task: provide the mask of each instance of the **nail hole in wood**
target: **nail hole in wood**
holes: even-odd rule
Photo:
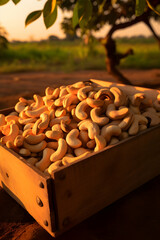
[[[46,220],[44,220],[44,225],[47,226],[48,226],[48,221]]]
[[[39,188],[44,188],[44,185],[41,181],[39,185],[41,187]]]
[[[7,174],[6,172],[6,176],[9,178],[8,172]]]
[[[37,204],[41,207],[43,207],[43,203],[41,199],[37,196],[36,199]]]

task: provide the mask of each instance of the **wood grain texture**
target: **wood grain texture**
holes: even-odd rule
[[[160,175],[160,126],[156,126],[134,137],[132,137],[119,143],[115,146],[103,150],[96,154],[92,155],[86,159],[78,161],[71,165],[56,172],[55,171],[54,179],[56,195],[58,221],[59,225],[59,230],[63,231],[69,228],[102,209],[143,184],[156,176]]]
[[[39,171],[34,170],[34,168],[21,157],[19,155],[8,149],[4,146],[0,145],[0,184],[5,190],[8,193],[22,206],[35,218],[37,222],[51,234],[53,235],[53,230],[55,230],[55,222],[53,208],[54,203],[53,202],[51,191],[51,178],[48,176],[46,176]]]

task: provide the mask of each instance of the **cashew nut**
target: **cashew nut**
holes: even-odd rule
[[[71,120],[69,116],[68,115],[61,117],[52,119],[50,122],[49,126],[50,124],[50,128],[51,127],[56,124],[60,124],[62,120],[63,122],[64,120],[64,122],[69,124]]]
[[[26,110],[26,112],[25,112],[28,117],[35,118],[39,117],[42,113],[48,110],[46,106],[44,105],[39,108],[34,110]]]
[[[153,111],[149,111],[149,110],[145,112],[142,114],[142,115],[147,118],[150,118],[151,123],[150,121],[150,126],[155,126],[159,124],[160,124],[160,119],[156,112],[154,113]]]
[[[47,148],[51,148],[55,150],[58,148],[58,142],[53,142],[55,141],[51,142],[47,142],[47,147],[46,145]]]
[[[14,141],[14,140],[17,136],[19,133],[19,128],[17,124],[11,124],[10,127],[10,131],[8,135],[1,138],[1,141],[2,143],[6,143],[8,141]]]
[[[87,98],[87,94],[88,92],[93,90],[93,87],[91,86],[86,86],[81,88],[80,88],[77,93],[77,96],[80,101],[82,101],[86,99]]]
[[[54,162],[58,160],[61,160],[63,158],[67,151],[67,145],[66,141],[62,138],[61,137],[58,141],[58,147],[56,151],[51,155],[50,159],[53,163]]]
[[[0,126],[2,126],[6,124],[5,117],[5,115],[1,114],[0,115]]]
[[[19,151],[19,154],[22,156],[26,157],[31,155],[31,154],[30,150],[25,148],[21,148]]]
[[[76,148],[74,151],[74,152],[77,157],[85,153],[91,153],[91,150],[89,150],[85,148],[81,148],[83,147],[79,148]]]
[[[96,144],[95,139],[92,139],[88,141],[86,145],[87,147],[87,148],[91,149],[95,148]]]
[[[53,178],[53,174],[55,170],[59,169],[62,165],[62,161],[61,160],[57,160],[59,161],[54,162],[48,167],[47,171]]]
[[[105,88],[104,89],[100,89],[94,96],[95,99],[99,99],[103,100],[106,99],[110,100],[110,103],[113,102],[114,98],[114,96],[110,90]]]
[[[137,134],[139,130],[139,126],[140,124],[144,124],[147,125],[148,121],[146,117],[142,115],[138,114],[135,114],[133,120],[133,121],[130,127],[128,132],[130,136],[131,135],[135,135]]]
[[[18,102],[15,106],[16,113],[17,112],[19,113],[24,110],[26,106],[26,103],[24,102]]]
[[[102,107],[104,103],[104,101],[99,99],[93,99],[88,97],[86,100],[87,104],[91,107],[93,108],[98,107]]]
[[[119,139],[115,137],[112,137],[110,141],[109,145],[113,145],[118,143],[119,141]]]
[[[80,124],[79,129],[80,130],[88,130],[88,135],[90,139],[94,139],[95,136],[99,135],[100,130],[98,125],[94,122],[89,122],[86,126],[84,123]]]
[[[66,108],[72,104],[76,104],[79,103],[79,100],[76,95],[72,94],[69,94],[65,95],[65,97],[63,101],[63,107]]]
[[[89,154],[90,154],[90,152],[86,152],[77,157],[67,157],[67,156],[62,159],[62,163],[64,166],[72,163],[85,157]]]
[[[66,139],[66,141],[69,146],[73,148],[79,148],[82,144],[82,143],[78,138],[79,134],[79,130],[77,129],[73,129],[67,134]]]
[[[48,112],[45,112],[41,114],[40,117],[41,121],[38,125],[38,128],[41,129],[46,129],[48,127],[50,119],[49,114]]]
[[[25,136],[25,140],[27,143],[32,145],[33,144],[37,144],[41,142],[45,139],[45,134],[43,133],[41,133],[37,135],[29,135]]]
[[[48,168],[51,163],[50,158],[51,155],[55,152],[54,150],[49,148],[45,148],[43,151],[43,155],[42,159],[35,164],[35,166],[41,170],[42,171],[43,171],[47,168]]]
[[[94,108],[90,111],[90,115],[93,122],[97,123],[99,126],[103,126],[107,124],[109,122],[109,118],[108,117],[98,116],[101,114],[102,110],[102,109],[98,107],[99,108]]]
[[[87,118],[88,116],[87,112],[86,114],[86,109],[88,106],[87,102],[88,101],[84,100],[80,102],[77,106],[75,110],[75,114],[78,119],[83,120]]]
[[[120,127],[116,125],[111,125],[109,126],[105,125],[107,126],[102,127],[101,131],[101,135],[105,138],[107,143],[111,140],[112,136],[118,136],[116,137],[120,136],[121,132],[121,128]]]
[[[126,96],[126,95],[123,91],[116,87],[112,87],[111,89],[110,87],[110,90],[114,96],[115,97],[114,101],[114,105],[117,107],[124,106],[126,105],[126,99],[127,101]]]
[[[36,153],[41,151],[45,148],[47,144],[46,141],[42,140],[44,141],[41,141],[40,143],[32,145],[27,143],[27,142],[24,141],[24,145],[23,143],[24,148],[28,149],[30,152]]]
[[[44,105],[43,100],[44,99],[40,96],[36,94],[34,94],[33,97],[35,101],[32,105],[32,110],[36,110],[40,108]]]
[[[132,105],[135,106],[139,107],[141,103],[144,99],[145,97],[144,93],[137,93],[132,96],[130,96],[130,100]]]
[[[133,115],[130,111],[123,120],[119,123],[119,127],[123,130],[127,130],[130,126],[133,120]]]
[[[21,135],[17,135],[15,139],[14,140],[14,146],[17,147],[21,147],[22,146],[24,141],[24,137]]]
[[[99,151],[106,147],[106,142],[105,138],[101,135],[97,135],[96,137],[95,135],[95,139],[96,147],[94,149],[95,153],[97,151]]]
[[[33,165],[34,165],[38,162],[38,158],[34,157],[31,157],[27,159],[27,162]]]
[[[86,146],[86,145],[89,140],[88,133],[86,130],[80,130],[79,134],[79,138],[82,143],[82,146]]]
[[[46,137],[50,139],[57,140],[61,138],[63,138],[63,132],[61,131],[49,131],[51,130],[45,132]]]
[[[130,110],[126,107],[124,107],[118,110],[116,110],[116,108],[114,104],[109,104],[107,109],[106,114],[109,118],[114,120],[121,119],[127,115],[129,111]]]

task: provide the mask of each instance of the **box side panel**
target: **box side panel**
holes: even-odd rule
[[[67,229],[95,213],[130,192],[154,177],[160,174],[160,126],[157,126],[142,133],[135,137],[132,137],[127,140],[125,140],[115,146],[102,151],[76,163],[60,170],[60,171],[55,172],[55,186],[57,207],[58,219],[58,227],[61,232]]]
[[[44,176],[33,169],[32,166],[27,165],[24,160],[23,160],[11,151],[7,150],[4,146],[0,145],[0,185],[22,206],[34,217],[37,222],[51,234],[53,235],[53,231],[55,228],[55,222],[53,208],[52,209],[53,202],[53,198],[51,206],[51,192],[50,194],[51,188],[51,178]]]

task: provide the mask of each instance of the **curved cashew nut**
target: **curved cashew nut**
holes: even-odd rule
[[[6,147],[10,149],[11,149],[17,153],[19,153],[19,148],[18,148],[14,145],[13,141],[7,141],[6,143]]]
[[[68,94],[66,95],[65,96],[65,97],[63,101],[63,107],[66,108],[70,106],[71,104],[75,104],[79,103],[79,100],[77,96],[73,94]]]
[[[76,148],[74,151],[74,152],[77,157],[85,153],[91,153],[91,150],[89,150],[85,148],[81,148],[83,147],[79,148]],[[73,157],[74,157],[74,156],[73,155]]]
[[[21,148],[19,151],[19,154],[22,156],[26,157],[31,155],[31,154],[30,150],[25,148]]]
[[[16,113],[17,112],[19,113],[24,110],[27,104],[24,102],[18,102],[15,106]]]
[[[34,157],[31,157],[27,159],[27,162],[33,165],[34,165],[38,162],[38,158]]]
[[[8,123],[12,121],[14,121],[17,125],[19,118],[18,116],[11,115],[9,115],[5,117],[6,122]]]
[[[126,107],[124,107],[118,110],[116,110],[116,108],[114,104],[109,104],[107,109],[106,111],[106,115],[111,119],[115,120],[124,118],[128,113],[129,111],[130,110]]]
[[[150,121],[150,126],[155,126],[159,124],[160,124],[160,119],[156,112],[154,113],[153,111],[149,111],[149,110],[145,112],[142,114],[142,115],[147,118],[149,118],[151,122]]]
[[[4,114],[0,114],[0,126],[2,126],[6,124],[5,117],[5,115]]]
[[[93,86],[86,86],[81,88],[80,88],[77,93],[77,96],[80,101],[82,101],[86,99],[87,97],[87,93],[93,90]]]
[[[55,118],[55,109],[50,109],[52,110],[48,110],[50,111],[49,116],[51,120]]]
[[[22,119],[27,119],[28,117],[25,113],[25,111],[26,107],[24,110],[19,113],[19,117]]]
[[[77,83],[76,83],[72,85],[68,85],[66,88],[69,93],[73,94],[77,94],[79,89],[86,86],[85,85],[83,82],[79,82]]]
[[[88,97],[86,100],[87,104],[91,107],[93,108],[98,107],[102,107],[104,103],[104,101],[103,100],[90,98]]]
[[[37,135],[29,135],[25,136],[25,140],[27,143],[32,145],[33,144],[37,144],[41,142],[45,139],[45,134],[43,133],[41,133]]]
[[[95,135],[95,139],[96,147],[94,149],[95,152],[101,150],[106,147],[106,143],[107,145],[105,138],[101,135],[97,135],[96,137]]]
[[[63,138],[63,132],[61,131],[46,131],[45,134],[47,138],[55,140],[60,140],[58,139]]]
[[[96,144],[95,139],[92,139],[88,141],[86,145],[87,147],[87,148],[91,149],[95,148]]]
[[[48,96],[52,95],[54,91],[54,88],[50,87],[47,87],[45,90],[45,95]]]
[[[17,147],[21,147],[22,146],[24,141],[24,137],[21,135],[17,135],[14,141],[14,146]]]
[[[143,93],[137,93],[135,94],[131,96],[130,95],[130,100],[132,105],[135,106],[139,107],[141,103],[145,98],[145,94]]]
[[[58,141],[58,147],[56,151],[51,155],[50,159],[52,162],[56,162],[57,160],[61,160],[63,158],[67,151],[67,145],[66,141],[62,138],[61,137]]]
[[[123,131],[120,135],[119,138],[121,140],[128,138],[129,136],[128,132]]]
[[[106,126],[108,125],[104,126],[101,130],[101,135],[105,138],[107,143],[111,140],[112,136],[118,136],[116,137],[120,136],[121,132],[121,128],[120,127],[116,125],[114,125]]]
[[[134,114],[141,114],[140,108],[137,106],[133,106],[131,103],[129,106],[129,110]]]
[[[130,127],[128,132],[130,136],[131,135],[135,135],[137,134],[139,130],[139,126],[140,124],[144,124],[147,125],[148,123],[148,121],[146,117],[142,115],[138,114],[135,114],[133,120],[133,121]]]
[[[19,128],[17,124],[11,124],[10,127],[10,131],[8,135],[1,138],[1,141],[2,143],[6,143],[8,141],[14,141],[14,140],[17,136],[19,133]]]
[[[69,146],[73,148],[79,148],[82,144],[82,143],[78,138],[79,134],[79,130],[77,129],[73,129],[67,134],[66,139],[66,141]]]
[[[58,107],[63,106],[63,100],[64,100],[66,95],[65,95],[61,97],[60,97],[54,101],[54,105]]]
[[[68,115],[61,117],[52,119],[50,122],[49,126],[50,124],[50,128],[51,127],[56,124],[60,124],[61,122],[62,121],[63,121],[68,124],[72,121],[71,120],[69,116]]]
[[[90,139],[94,139],[95,136],[99,135],[100,131],[99,126],[94,122],[89,122],[86,126],[84,123],[79,126],[79,130],[88,130],[88,135]]]
[[[69,92],[67,91],[67,87],[62,87],[64,88],[60,88],[59,98],[60,97],[67,95]]]
[[[66,133],[70,132],[73,128],[69,125],[68,125],[64,122],[62,120],[60,126],[62,131]]]
[[[112,87],[111,89],[110,87],[110,90],[114,96],[115,100],[114,98],[114,103],[116,107],[118,107],[126,105],[126,99],[127,101],[126,96],[126,95],[123,91],[116,87]]]
[[[23,131],[22,136],[25,137],[28,135],[33,135],[32,129],[27,129]]]
[[[23,119],[19,118],[18,120],[20,124],[25,125],[29,123],[34,123],[38,120],[35,118],[29,118]]]
[[[42,159],[35,164],[36,167],[42,171],[43,171],[47,168],[48,168],[51,163],[50,158],[51,155],[55,152],[54,150],[49,148],[45,148],[43,151],[43,155]]]
[[[54,174],[54,171],[58,169],[62,166],[62,161],[60,160],[57,161],[51,164],[48,168],[48,169],[45,170],[45,172],[48,172],[53,178]]]
[[[96,123],[101,126],[104,126],[105,125],[109,122],[109,118],[108,117],[98,116],[101,114],[102,110],[101,108],[97,107],[98,108],[93,108],[90,112],[90,114],[92,121]]]
[[[33,125],[35,124],[33,123],[29,123],[25,125],[23,129],[23,131],[27,130],[28,129],[32,129]]]
[[[46,106],[44,105],[39,108],[34,110],[26,110],[26,112],[25,112],[28,117],[35,118],[39,117],[42,113],[48,110]]]
[[[157,98],[153,103],[153,105],[157,111],[160,111],[160,92],[157,96]]]
[[[88,116],[87,112],[86,114],[86,109],[88,106],[87,102],[88,101],[84,100],[80,102],[77,106],[75,110],[75,114],[78,119],[83,120],[87,118]]]
[[[18,113],[14,111],[10,113],[9,113],[8,117],[9,116],[11,115],[18,116]]]
[[[140,132],[146,130],[147,129],[147,125],[141,124],[139,126],[139,130]]]
[[[109,145],[113,145],[118,143],[119,141],[119,139],[115,137],[112,137],[110,141]]]
[[[119,127],[123,130],[127,130],[130,126],[133,120],[133,115],[130,111],[123,120],[119,123]]]
[[[44,99],[40,96],[36,94],[34,94],[33,97],[35,101],[32,105],[32,110],[34,110],[38,109],[44,105],[43,100]]]
[[[88,98],[90,98],[94,99],[94,97],[96,93],[96,91],[90,91],[88,94]]]
[[[70,157],[66,156],[62,159],[62,163],[64,166],[75,162],[76,161],[85,157],[89,154],[90,154],[90,152],[86,152],[77,157]]]
[[[23,144],[24,148],[28,149],[30,152],[36,153],[41,151],[45,148],[47,144],[46,141],[42,140],[44,141],[41,141],[40,143],[32,145],[27,143],[26,141],[25,143],[25,140]]]
[[[106,99],[110,99],[113,103],[114,97],[114,96],[110,90],[108,89],[107,89],[103,88],[105,89],[100,89],[94,96],[95,99],[99,99],[103,100]]]
[[[85,130],[80,130],[79,134],[79,138],[82,143],[82,146],[86,146],[87,142],[90,140],[88,136],[88,132]]]
[[[77,88],[81,88],[85,87],[85,83],[81,81],[82,82],[77,82],[71,85],[73,87]]]
[[[41,114],[40,117],[41,121],[38,125],[38,128],[41,129],[46,129],[48,127],[50,119],[49,114],[49,112],[45,112]]]
[[[51,148],[55,150],[58,148],[58,142],[53,142],[55,141],[51,142],[47,142],[47,147],[46,145],[47,148]]]
[[[82,121],[78,118],[77,117],[75,113],[76,111],[76,105],[75,108],[74,107],[71,111],[72,118],[77,122],[78,122]]]
[[[55,114],[56,117],[62,117],[66,115],[66,109],[62,108],[64,107],[60,107],[56,109]]]

